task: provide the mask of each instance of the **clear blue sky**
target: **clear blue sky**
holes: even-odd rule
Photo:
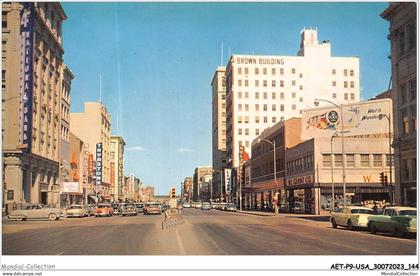
[[[333,56],[360,56],[362,97],[367,99],[387,89],[390,73],[388,23],[378,15],[387,7],[388,3],[111,3],[78,3],[64,2],[63,6],[68,16],[63,28],[65,59],[75,76],[72,86],[71,112],[81,112],[84,101],[97,101],[99,97],[99,76],[102,75],[102,99],[112,116],[112,134],[122,134],[126,142],[126,174],[133,173],[147,184],[154,185],[158,194],[168,194],[170,186],[176,186],[179,192],[180,183],[185,176],[192,176],[196,165],[211,165],[212,160],[211,95],[210,85],[215,68],[220,65],[221,44],[224,44],[224,65],[226,65],[228,50],[232,54],[296,55],[299,46],[300,32],[303,27],[318,27],[318,40],[331,40]],[[122,109],[119,114],[119,92]]]

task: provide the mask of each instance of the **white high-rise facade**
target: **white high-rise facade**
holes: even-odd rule
[[[228,166],[235,167],[239,166],[238,154],[240,144],[244,145],[246,151],[250,154],[251,143],[262,131],[280,121],[293,117],[300,117],[303,109],[313,107],[315,98],[328,100],[338,104],[360,101],[359,57],[331,57],[331,46],[329,41],[318,42],[316,29],[304,29],[301,34],[301,40],[300,49],[297,56],[232,55],[226,69],[226,150]]]

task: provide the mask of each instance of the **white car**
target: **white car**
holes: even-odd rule
[[[191,208],[191,207],[190,203],[186,202],[184,202],[182,206],[184,207],[182,208]]]
[[[375,213],[373,209],[361,206],[345,206],[347,207],[342,207],[331,213],[330,221],[333,228],[337,228],[337,226],[347,227],[348,229],[352,230],[355,228],[368,228],[368,217],[374,215]]]

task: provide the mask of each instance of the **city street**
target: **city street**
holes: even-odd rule
[[[211,210],[184,209],[177,222],[162,231],[163,215],[123,217],[118,216],[99,218],[93,217],[78,219],[67,218],[59,221],[10,221],[3,219],[3,255],[172,255],[372,255],[401,255],[416,254],[416,240],[400,238],[387,235],[374,235],[364,231],[351,231],[344,229],[332,229],[329,222],[312,220],[315,217],[286,215],[275,216],[260,216]]]

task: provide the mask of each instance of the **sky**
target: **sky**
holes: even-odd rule
[[[71,112],[83,112],[83,102],[102,100],[111,115],[111,130],[113,135],[122,135],[126,143],[125,171],[128,176],[132,172],[147,185],[156,186],[155,194],[168,194],[170,187],[176,186],[178,192],[184,177],[193,175],[195,167],[212,165],[211,83],[216,67],[227,63],[228,54],[296,55],[299,48],[301,30],[305,27],[317,27],[319,40],[330,40],[333,56],[360,56],[361,93],[362,99],[368,99],[386,90],[388,86],[391,73],[390,60],[390,44],[387,38],[389,23],[378,15],[389,5],[385,2],[365,3],[161,3],[100,3],[64,2],[63,7],[68,17],[63,26],[64,61],[74,73],[71,94]]]

